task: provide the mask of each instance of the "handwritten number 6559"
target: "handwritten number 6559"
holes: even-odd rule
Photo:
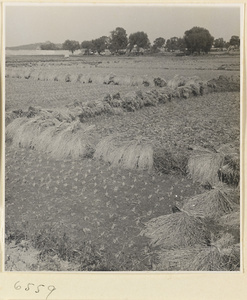
[[[46,298],[46,300],[47,300],[49,296],[50,296],[52,292],[56,290],[55,286],[51,285],[46,288],[50,291]],[[19,290],[23,287],[19,284],[20,282],[21,281],[17,281],[14,285],[14,288],[17,290]],[[40,292],[40,288],[43,287],[45,287],[45,285],[41,284],[39,286],[38,284],[36,291],[35,289],[35,293],[39,293]],[[26,289],[25,287],[25,291],[29,291],[30,290],[30,286],[34,286],[34,284],[32,283],[28,283]]]

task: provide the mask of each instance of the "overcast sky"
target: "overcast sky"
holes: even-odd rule
[[[144,6],[136,5],[101,5],[68,6],[40,6],[30,5],[22,6],[16,5],[6,6],[5,23],[5,39],[7,47],[16,46],[33,43],[50,41],[56,43],[62,43],[67,39],[76,40],[80,42],[97,38],[104,35],[109,36],[111,31],[118,27],[122,27],[126,30],[128,35],[134,32],[143,31],[147,33],[151,43],[158,37],[162,37],[166,39],[173,37],[182,37],[185,31],[190,29],[195,26],[204,27],[216,38],[223,37],[227,42],[232,35],[240,36],[240,8],[236,6],[168,6],[166,5],[156,6],[152,4]]]

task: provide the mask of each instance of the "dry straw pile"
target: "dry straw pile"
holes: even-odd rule
[[[34,114],[29,117],[22,117],[14,119],[6,128],[6,141],[12,142],[13,145],[17,147],[23,147],[30,148],[45,152],[55,159],[63,159],[69,157],[76,159],[80,157],[91,156],[94,150],[94,146],[93,146],[95,134],[93,125],[87,125],[83,124],[78,120],[73,121],[67,111],[53,111],[49,112],[42,109],[38,114]]]
[[[152,219],[147,223],[145,228],[141,233],[148,237],[152,246],[159,246],[159,262],[155,269],[163,270],[182,271],[234,271],[239,270],[240,266],[239,229],[240,229],[239,196],[239,157],[236,145],[229,144],[220,146],[217,151],[211,151],[205,148],[195,147],[193,153],[188,162],[188,169],[190,174],[194,181],[197,181],[210,188],[203,193],[185,200],[181,209],[179,207],[178,212],[171,215],[167,215]],[[225,172],[226,167],[230,172]]]
[[[223,215],[219,220],[219,224],[220,224],[225,227],[230,227],[230,228],[239,230],[240,228],[240,210],[233,212],[229,214]]]
[[[140,233],[151,239],[150,243],[153,246],[161,246],[167,249],[191,246],[198,244],[205,244],[208,238],[208,233],[207,229],[201,219],[190,215],[186,212],[178,212],[173,214],[161,216],[157,218],[151,219],[146,225],[145,229]]]
[[[219,183],[218,185],[202,194],[200,194],[186,200],[183,206],[183,210],[186,211],[192,215],[200,217],[217,218],[221,216],[232,212],[238,208],[232,200],[232,192],[225,184]]]
[[[188,161],[188,171],[193,180],[199,182],[203,185],[208,185],[215,186],[219,181],[218,171],[221,167],[222,166],[224,161],[224,157],[221,153],[213,152],[205,148],[196,147],[195,149],[195,146],[193,152]]]
[[[240,172],[239,154],[236,147],[231,144],[221,146],[217,151],[212,151],[208,149],[199,147],[194,147],[193,152],[188,161],[188,171],[193,180],[199,182],[203,185],[209,185],[212,187],[216,185],[220,181],[237,186],[239,184]]]
[[[101,159],[109,163],[114,167],[121,167],[127,169],[150,170],[153,165],[153,147],[144,140],[140,139],[131,140],[130,141],[121,137],[113,135],[115,136],[110,136],[100,141],[96,147],[94,155],[95,159]]]
[[[157,266],[156,265],[156,270],[183,271],[239,271],[240,265],[240,249],[239,244],[224,245],[223,247],[219,247],[217,244],[209,246],[203,245],[196,245],[192,247],[189,247],[177,249],[162,249],[162,251],[159,251],[159,262]],[[230,236],[226,236],[227,241],[232,241],[232,238]]]

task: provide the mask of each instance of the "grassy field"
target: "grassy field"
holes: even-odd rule
[[[239,161],[240,115],[240,93],[237,89],[230,91],[224,91],[186,98],[175,97],[164,103],[148,106],[131,112],[124,110],[119,114],[100,114],[85,120],[83,125],[93,126],[93,140],[95,145],[109,136],[120,136],[129,141],[140,139],[148,142],[153,148],[154,163],[151,170],[126,169],[114,167],[107,161],[98,160],[95,156],[73,158],[69,156],[63,159],[55,158],[34,147],[16,146],[7,135],[6,148],[6,270],[119,271],[170,270],[183,270],[181,255],[179,266],[171,262],[168,266],[161,257],[168,250],[167,245],[153,246],[147,234],[142,234],[149,222],[159,217],[169,215],[174,216],[174,207],[182,207],[187,200],[215,188],[203,185],[190,174],[187,167],[188,159],[192,156],[194,147],[201,147],[212,153],[223,145],[235,145]],[[83,57],[66,60],[49,58],[41,62],[34,59],[7,58],[6,69],[6,112],[21,110],[27,111],[29,106],[47,109],[57,109],[78,101],[87,103],[97,100],[102,102],[106,94],[116,94],[125,95],[130,92],[146,93],[152,89],[163,91],[160,87],[147,86],[141,81],[137,84],[106,84],[99,82],[85,83],[74,81],[37,80],[31,76],[27,79],[8,75],[13,74],[13,70],[23,74],[28,70],[39,70],[42,74],[55,73],[66,75],[92,74],[92,78],[113,74],[117,76],[133,76],[150,79],[161,77],[168,82],[176,75],[197,76],[206,81],[221,75],[226,76],[239,75],[239,57],[229,56],[212,57]],[[239,234],[238,223],[234,228],[214,218],[203,218],[203,224],[207,227],[208,238],[212,244],[228,234],[231,241],[225,244],[236,247],[239,243]],[[208,270],[237,270],[240,262],[236,259],[235,249],[231,248],[231,254],[220,253],[217,262],[214,266],[203,266]],[[230,202],[233,212],[239,212],[239,195],[236,182],[223,180],[233,195]],[[228,156],[222,151],[225,161]],[[228,215],[231,210],[220,215]]]

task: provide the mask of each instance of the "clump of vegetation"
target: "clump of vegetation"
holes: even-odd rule
[[[215,150],[213,151],[205,148],[197,147],[193,148],[193,152],[188,161],[188,171],[193,180],[199,182],[203,185],[207,185],[214,186],[220,181],[237,186],[239,182],[240,171],[239,160],[239,156],[235,146],[227,144],[229,145],[221,146],[217,151]]]
[[[136,138],[136,139],[130,141],[122,138],[118,136],[109,136],[104,139],[97,145],[95,150],[94,157],[98,159],[101,159],[109,163],[114,167],[121,167],[127,169],[150,170],[153,166],[153,147],[144,140]]]
[[[157,266],[156,265],[156,270],[181,271],[239,271],[240,267],[240,253],[239,244],[232,244],[234,245],[227,246],[223,248],[220,248],[215,245],[208,246],[204,245],[196,245],[192,247],[189,247],[177,249],[162,249],[162,251],[159,251],[159,262]]]
[[[146,223],[146,228],[140,233],[151,239],[150,243],[154,246],[161,246],[167,249],[170,249],[174,247],[182,247],[191,246],[195,245],[199,243],[205,244],[208,238],[209,238],[209,234],[206,227],[203,223],[201,219],[190,215],[186,212],[178,212],[173,214],[161,216],[157,218],[152,219]]]
[[[31,118],[17,118],[7,126],[6,133],[6,141],[9,141],[17,147],[24,147],[46,152],[50,156],[57,159],[63,159],[67,157],[71,157],[77,159],[80,157],[90,156],[94,152],[91,140],[92,131],[95,127],[93,125],[85,126],[87,125],[82,126],[81,122],[77,120],[70,123],[62,122],[55,118],[43,119],[42,116],[35,116]],[[57,117],[60,118],[61,114],[58,113]]]
[[[186,200],[183,206],[183,210],[187,211],[188,213],[198,217],[202,217],[217,218],[225,214],[231,213],[233,211],[237,208],[231,198],[232,194],[230,190],[223,184],[219,184],[210,190]]]
[[[187,155],[183,154],[179,153],[181,152],[175,153],[175,151],[168,151],[165,149],[156,149],[154,152],[154,168],[159,172],[166,174],[172,173],[172,172],[176,173],[180,173],[184,175],[188,174],[187,173],[187,167],[188,159]]]

